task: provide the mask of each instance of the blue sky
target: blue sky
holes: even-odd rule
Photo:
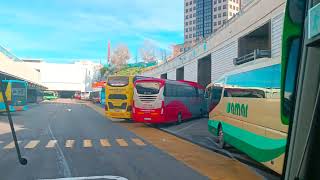
[[[107,53],[107,42],[110,41],[112,47],[122,43],[127,44],[130,50],[132,57],[135,57],[138,48],[141,47],[144,41],[148,40],[154,43],[158,48],[165,49],[169,49],[172,44],[183,42],[183,0],[29,0],[25,1],[19,0],[12,0],[8,1],[2,1],[0,7],[0,45],[4,46],[20,58],[39,58],[51,62],[62,62],[66,63],[78,60],[93,60],[97,62],[101,59],[104,60]]]

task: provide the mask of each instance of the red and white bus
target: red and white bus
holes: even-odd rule
[[[180,123],[183,121],[191,118],[200,117],[205,113],[204,92],[204,87],[194,82],[186,81],[177,81],[161,79],[151,78],[145,79],[137,80],[134,85],[133,112],[133,119],[135,122],[152,123],[156,124],[165,123],[171,123],[175,122]]]

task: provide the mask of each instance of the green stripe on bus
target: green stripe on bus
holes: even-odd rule
[[[259,162],[266,162],[274,159],[282,155],[285,151],[286,143],[286,139],[275,139],[269,138],[259,135],[253,133],[245,130],[224,122],[220,122],[216,120],[208,120],[208,129],[212,134],[216,136],[217,132],[218,124],[221,123],[223,128],[225,142],[231,145],[237,149],[245,153],[255,160]]]

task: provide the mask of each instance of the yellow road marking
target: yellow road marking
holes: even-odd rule
[[[100,143],[102,147],[110,147],[111,145],[107,139],[100,139]]]
[[[128,146],[127,142],[123,139],[116,139],[117,143],[121,146],[126,147],[124,146]]]
[[[40,142],[39,140],[31,140],[24,148],[28,149],[32,149],[36,147]]]
[[[14,141],[11,142],[4,147],[3,149],[11,149],[15,147]],[[19,144],[21,141],[18,141]]]
[[[50,140],[46,146],[44,147],[49,148],[54,148],[57,143],[57,140]]]
[[[75,141],[76,140],[67,140],[65,144],[65,147],[68,148],[73,148]]]
[[[140,146],[145,146],[146,145],[141,139],[135,138],[130,139],[137,145]]]
[[[87,139],[83,140],[83,147],[87,148],[88,147],[92,147],[92,142],[93,141]]]

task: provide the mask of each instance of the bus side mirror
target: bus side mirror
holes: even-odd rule
[[[294,113],[295,97],[295,93],[298,74],[297,75],[302,52],[302,44],[304,24],[305,12],[305,0],[296,0],[294,1],[288,1],[286,5],[282,42],[281,73],[281,120],[283,124],[288,125],[290,117]]]

